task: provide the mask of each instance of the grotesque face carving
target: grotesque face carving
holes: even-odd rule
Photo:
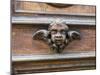
[[[51,41],[57,45],[61,45],[65,42],[66,38],[66,34],[67,26],[65,26],[60,24],[56,24],[51,26],[50,25],[49,29],[51,36]]]
[[[75,39],[80,39],[80,33],[76,31],[72,30],[69,30],[68,26],[66,24],[57,22],[54,22],[50,24],[48,28],[48,30],[40,30],[33,34],[33,38],[36,39],[45,40],[48,44],[53,51],[54,49],[54,52],[59,53],[61,53],[65,47],[67,45],[68,45],[69,42]]]
[[[51,39],[49,42],[51,46],[52,49],[57,53],[61,53],[61,52],[64,48],[67,43],[68,43],[68,39],[66,37],[66,33],[68,29],[68,26],[62,23],[57,23],[53,22],[55,23],[51,23],[48,29],[49,33],[51,36],[50,40]]]

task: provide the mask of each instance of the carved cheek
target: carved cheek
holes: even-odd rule
[[[51,34],[51,39],[54,43],[55,39],[55,35],[53,34]]]
[[[66,39],[66,35],[63,34],[62,36],[64,40]]]
[[[62,41],[64,42],[66,39],[66,35],[62,34]]]

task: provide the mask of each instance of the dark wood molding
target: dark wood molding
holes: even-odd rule
[[[12,62],[13,60],[12,64],[17,75],[18,74],[29,74],[33,73],[46,72],[50,72],[65,71],[82,70],[95,69],[96,67],[96,63],[95,58],[96,60],[95,56],[95,52],[81,52],[83,53],[78,53],[64,54],[58,55],[60,54],[56,55],[36,55],[24,56],[26,55],[20,56],[12,56]]]
[[[79,59],[84,58],[95,57],[95,51],[89,51],[91,52],[87,51],[89,52],[80,52],[74,53],[76,52],[65,54],[60,53],[62,54],[52,54],[48,55],[50,54],[46,55],[13,55],[12,58],[13,63],[14,62],[18,62],[31,61],[36,61],[49,60],[55,60],[68,59]]]
[[[19,74],[29,74],[33,73],[46,72],[51,72],[64,71],[83,70],[94,69],[96,68],[95,53],[93,52],[89,52],[91,53],[78,53],[62,55],[44,55],[40,56],[42,55],[38,56],[37,54],[37,61],[35,56],[34,58],[35,55],[34,55],[31,57],[27,58],[26,58],[23,56],[22,56],[18,57],[17,55],[16,59],[14,55],[12,58],[13,58],[12,61],[13,61],[12,64],[14,68],[16,73]],[[45,60],[42,59],[44,58]],[[50,58],[51,56],[51,60]],[[23,60],[22,58],[23,57]],[[41,58],[38,58],[39,57]],[[46,59],[47,58],[49,59]]]

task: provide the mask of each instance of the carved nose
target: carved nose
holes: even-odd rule
[[[61,39],[62,37],[62,35],[58,32],[55,37],[57,39]]]
[[[55,38],[59,40],[60,39],[62,39],[62,36],[60,35],[56,35]]]

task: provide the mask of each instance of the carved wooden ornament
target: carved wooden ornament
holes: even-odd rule
[[[36,40],[42,40],[48,43],[48,44],[52,50],[54,50],[55,53],[61,53],[65,47],[66,46],[71,42],[71,41],[80,39],[81,37],[80,36],[80,32],[79,31],[71,30],[69,29],[68,25],[64,24],[66,23],[60,22],[55,22],[57,21],[53,22],[49,25],[49,26],[47,30],[46,29],[42,29],[37,31],[33,34],[33,39]]]

